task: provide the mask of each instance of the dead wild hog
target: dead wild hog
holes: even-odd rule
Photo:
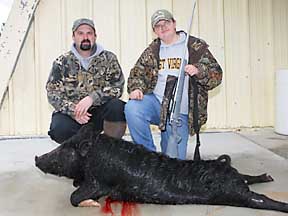
[[[270,199],[267,196],[256,193],[249,190],[248,184],[272,181],[272,177],[265,174],[257,176],[252,176],[240,174],[235,168],[231,167],[229,156],[222,156],[215,160],[205,160],[197,161],[172,159],[160,153],[150,152],[143,147],[124,140],[112,138],[96,132],[92,124],[88,124],[80,129],[78,133],[70,139],[62,143],[59,147],[52,151],[39,157],[35,157],[36,166],[44,172],[60,176],[64,176],[74,179],[75,186],[79,186],[72,194],[70,199],[73,206],[78,206],[82,201],[91,199],[96,200],[103,196],[108,196],[113,200],[141,203],[166,204],[200,204],[223,205],[246,207],[260,209],[265,209],[288,212],[288,204]]]

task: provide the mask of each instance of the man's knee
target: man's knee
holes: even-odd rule
[[[126,117],[131,115],[134,116],[140,111],[141,111],[141,101],[135,100],[129,100],[126,104],[124,110],[124,112]]]
[[[103,125],[104,133],[109,136],[111,137],[118,138],[122,138],[124,136],[126,129],[126,122],[118,122],[104,121]]]
[[[106,109],[104,119],[103,125],[104,133],[111,137],[120,138],[125,134],[126,128],[126,120],[124,112],[125,102],[124,102],[117,98],[116,98],[114,99],[113,99],[107,103],[105,109]]]
[[[117,98],[115,98],[108,102],[107,106],[107,113],[105,118],[104,119],[109,121],[116,122],[124,122],[126,121],[124,112],[125,102],[124,102]]]
[[[79,129],[80,129],[81,125],[76,123],[76,122],[71,121],[69,118],[63,115],[59,115],[53,118],[52,119],[52,123],[51,121],[50,129],[48,132],[48,134],[51,138],[53,140],[60,144],[61,143],[75,134],[76,134]]]
[[[75,134],[68,128],[61,126],[58,127],[55,127],[51,128],[48,132],[48,134],[51,138],[53,140],[60,144]]]

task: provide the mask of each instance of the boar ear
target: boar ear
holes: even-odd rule
[[[91,145],[92,147],[92,142],[88,139],[89,140],[85,140],[80,143],[78,147],[79,153],[82,157],[87,156],[85,155],[89,152]]]

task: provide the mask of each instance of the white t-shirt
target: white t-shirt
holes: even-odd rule
[[[159,66],[158,79],[157,83],[153,92],[157,98],[160,102],[161,104],[163,98],[166,84],[167,76],[170,75],[178,77],[180,71],[182,56],[184,51],[186,35],[184,33],[180,33],[180,36],[178,40],[174,44],[170,44],[168,45],[164,43],[161,41],[159,57],[160,57]],[[185,75],[184,86],[180,111],[180,113],[184,114],[188,114],[188,89],[189,79],[188,75]],[[186,56],[185,58],[187,61],[188,57],[188,49],[186,46]]]

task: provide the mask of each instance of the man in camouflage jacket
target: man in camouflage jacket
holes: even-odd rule
[[[76,133],[82,125],[92,121],[96,124],[98,130],[103,130],[108,135],[119,138],[123,136],[126,128],[124,109],[125,103],[119,99],[123,91],[124,81],[124,77],[116,56],[111,52],[104,50],[102,46],[96,42],[96,33],[93,21],[89,19],[83,18],[75,21],[72,28],[73,34],[72,38],[74,42],[70,51],[60,56],[54,62],[46,86],[48,100],[55,110],[52,115],[49,134],[52,139],[61,144],[62,142]]]
[[[170,100],[169,95],[166,95],[170,77],[178,77],[179,70],[181,63],[181,55],[183,52],[183,46],[186,37],[186,33],[182,31],[176,32],[176,22],[170,12],[166,10],[158,10],[152,15],[151,20],[152,27],[158,38],[153,41],[143,52],[130,72],[127,88],[130,98],[125,107],[125,113],[127,122],[133,141],[138,144],[142,144],[152,151],[156,150],[151,133],[150,124],[158,125],[161,130],[161,146],[162,152],[166,152],[167,145],[169,136],[171,132],[171,127],[167,122],[167,112]],[[198,85],[199,93],[198,97],[199,115],[199,125],[201,126],[207,122],[207,115],[208,91],[220,85],[222,78],[222,69],[208,49],[208,45],[202,40],[195,37],[189,36],[188,45],[188,56],[186,56],[187,64],[184,69],[186,73],[185,82],[182,99],[180,116],[182,124],[177,130],[181,135],[182,139],[179,145],[179,159],[186,159],[187,143],[190,134],[194,136],[193,119],[193,107],[194,101],[193,94],[192,81],[191,77],[194,76]],[[181,53],[179,51],[182,45]]]

